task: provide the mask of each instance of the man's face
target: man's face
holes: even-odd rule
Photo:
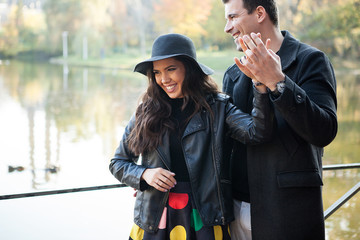
[[[241,47],[238,41],[238,36],[242,37],[252,32],[256,32],[256,17],[255,10],[252,14],[248,14],[248,10],[243,7],[243,0],[230,0],[224,4],[225,10],[225,15],[226,23],[224,31],[229,34],[233,36],[238,51],[242,51]]]

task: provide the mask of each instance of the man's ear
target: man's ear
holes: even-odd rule
[[[264,7],[262,6],[258,6],[255,11],[258,23],[262,23],[266,18],[267,17],[267,13]]]

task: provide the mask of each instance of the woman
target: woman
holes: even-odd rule
[[[209,76],[213,71],[208,67],[197,62],[195,48],[190,38],[178,34],[167,34],[159,37],[154,41],[151,58],[138,64],[134,70],[148,76],[149,84],[140,104],[125,130],[123,137],[110,164],[111,173],[120,181],[138,190],[135,203],[134,218],[135,224],[130,235],[130,239],[175,239],[205,239],[230,239],[228,225],[233,219],[230,173],[230,151],[226,151],[226,139],[230,136],[244,143],[255,143],[269,139],[271,135],[273,120],[268,95],[264,86],[254,86],[254,102],[253,117],[238,110],[225,95],[218,93],[216,85]],[[141,164],[135,164],[141,155]]]

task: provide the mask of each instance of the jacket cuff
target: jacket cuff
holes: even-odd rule
[[[262,93],[257,90],[255,86],[253,86],[253,93],[254,97],[253,100],[253,104],[259,105],[260,104],[263,102],[268,100],[269,98],[269,94],[270,96],[269,92]]]
[[[139,190],[142,191],[143,191],[147,190],[150,186],[150,184],[149,186],[145,180],[140,180],[140,186]]]

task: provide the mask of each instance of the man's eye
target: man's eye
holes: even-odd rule
[[[172,71],[176,70],[176,68],[169,68],[168,71]]]

